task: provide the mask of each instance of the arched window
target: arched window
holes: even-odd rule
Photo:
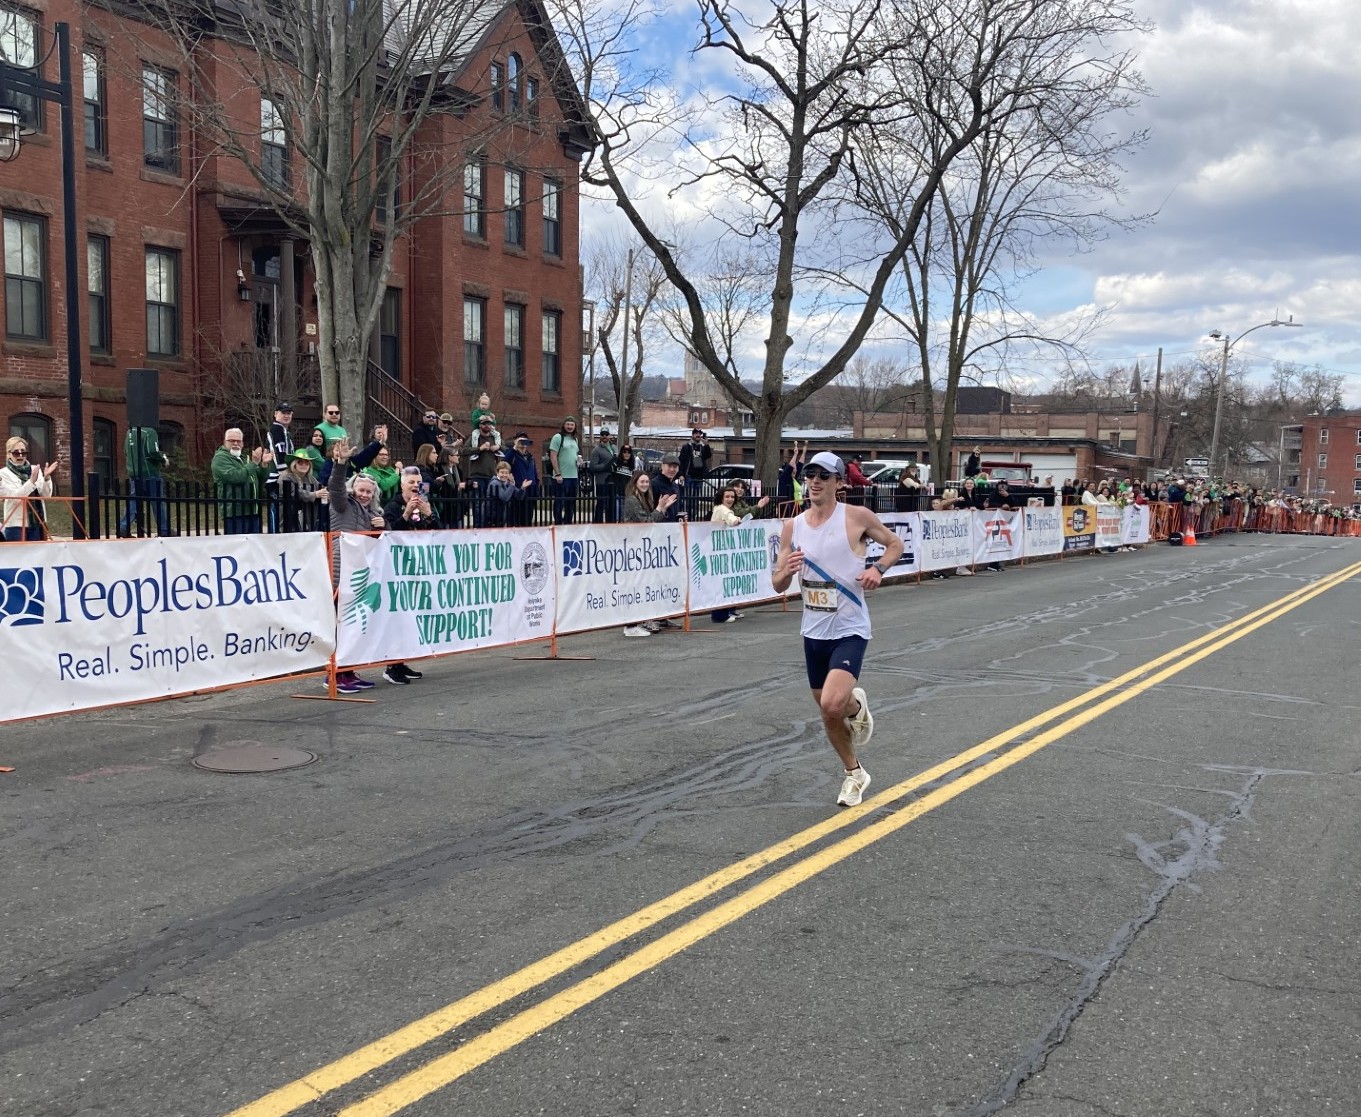
[[[117,476],[116,465],[116,428],[113,421],[96,416],[93,421],[93,470],[105,484]]]
[[[523,87],[523,65],[519,54],[511,53],[508,59],[508,71],[507,82],[509,93],[509,108],[512,113],[519,110],[521,106]]]
[[[31,463],[47,465],[52,459],[52,427],[51,420],[41,414],[31,413],[20,413],[11,417],[9,425],[9,437],[18,436],[24,438],[28,444]]]

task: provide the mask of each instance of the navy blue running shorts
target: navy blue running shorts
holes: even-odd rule
[[[868,639],[858,636],[847,636],[839,639],[825,640],[804,637],[804,649],[808,677],[811,690],[821,690],[830,671],[834,669],[845,670],[858,680],[868,643]]]

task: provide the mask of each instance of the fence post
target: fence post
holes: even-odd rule
[[[85,491],[86,495],[84,512],[86,517],[85,534],[77,534],[76,523],[77,505],[72,504],[73,532],[75,538],[101,539],[100,519],[101,476],[97,473],[92,472],[87,475]]]

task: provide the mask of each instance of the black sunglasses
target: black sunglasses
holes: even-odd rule
[[[10,456],[17,457],[28,457],[28,451],[24,450],[16,450],[18,449],[10,451]]]
[[[820,467],[813,467],[805,470],[805,476],[810,479],[826,481],[832,479],[834,475]]]

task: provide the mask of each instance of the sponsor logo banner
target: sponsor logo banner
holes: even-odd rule
[[[1063,548],[1065,552],[1092,549],[1096,544],[1096,520],[1094,506],[1072,505],[1063,508]]]
[[[693,523],[686,527],[690,577],[689,605],[692,613],[778,597],[771,583],[771,572],[777,560],[782,522],[778,520],[752,520],[727,529],[711,522]]]
[[[1122,508],[1115,504],[1102,504],[1095,507],[1096,519],[1096,546],[1102,548],[1119,548],[1123,542],[1123,521]]]
[[[1148,505],[1128,505],[1123,510],[1123,542],[1128,545],[1148,543],[1150,538],[1150,510]]]
[[[921,531],[920,517],[918,513],[906,513],[882,513],[879,518],[903,542],[903,554],[886,576],[885,580],[909,575],[916,576],[919,568],[919,554],[918,541]],[[865,562],[867,567],[882,557],[885,548],[870,539],[867,543]]]
[[[324,667],[333,651],[335,623],[324,536],[297,534],[106,542],[9,544],[0,549],[0,629],[15,666],[8,674],[0,721],[169,696]]]
[[[1034,507],[1023,510],[1024,540],[1024,553],[1029,556],[1051,555],[1061,553],[1064,548],[1064,509],[1060,507]]]
[[[389,532],[377,537],[346,533],[340,536],[340,577],[337,664],[350,666],[382,660],[398,660],[513,643],[551,636],[555,609],[554,582],[550,561],[553,534],[547,529],[490,529],[459,531]]]
[[[974,562],[989,563],[1021,559],[1024,539],[1020,510],[1005,511],[994,509],[977,511],[974,515],[974,536],[973,545]]]
[[[920,570],[930,571],[968,565],[972,562],[973,542],[973,511],[940,511],[920,513]]]
[[[688,567],[683,529],[681,524],[562,525],[555,529],[554,569],[557,580],[557,632],[562,633],[633,623],[683,612],[686,608]]]

